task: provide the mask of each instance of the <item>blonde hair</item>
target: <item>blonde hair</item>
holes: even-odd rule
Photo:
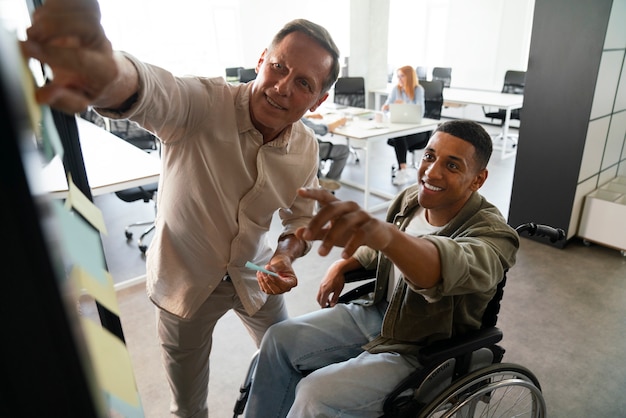
[[[418,78],[415,69],[411,66],[407,65],[407,66],[400,67],[397,71],[402,72],[405,77],[404,90],[405,94],[412,100],[416,99],[415,98],[415,89],[419,84]],[[403,87],[398,83],[398,89],[401,89]]]

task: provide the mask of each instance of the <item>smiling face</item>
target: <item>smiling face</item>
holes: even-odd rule
[[[263,135],[265,142],[273,140],[288,126],[297,121],[309,110],[314,111],[328,96],[327,92],[321,94],[325,79],[329,76],[333,62],[330,53],[308,36],[299,32],[291,32],[274,49],[264,51],[256,67],[258,75],[253,84],[250,100],[250,111],[253,124]]]
[[[425,149],[418,171],[418,197],[420,205],[425,208],[428,222],[436,226],[442,226],[449,222],[463,207],[474,191],[478,190],[483,184],[487,177],[488,173],[486,168],[481,168],[475,157],[475,149],[472,144],[462,139],[444,132],[436,132],[431,138]]]

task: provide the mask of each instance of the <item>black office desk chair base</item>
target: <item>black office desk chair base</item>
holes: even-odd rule
[[[115,193],[119,198],[127,202],[134,202],[140,200],[142,200],[147,203],[153,201],[154,205],[155,216],[156,214],[156,203],[158,188],[158,183],[153,183],[145,186],[140,186],[116,192]],[[148,248],[148,245],[144,243],[144,239],[155,229],[154,219],[150,220],[140,221],[129,224],[125,227],[125,235],[128,241],[132,240],[134,234],[132,230],[135,228],[149,226],[143,230],[137,241],[138,247],[142,254],[145,254]]]
[[[146,227],[139,237],[137,243],[139,250],[144,254],[147,252],[148,245],[144,243],[145,237],[149,235],[155,228],[154,221],[144,221],[142,222],[137,222],[130,224],[125,227],[125,235],[128,240],[132,240],[134,234],[131,230],[131,228],[144,226],[149,225],[147,229]]]

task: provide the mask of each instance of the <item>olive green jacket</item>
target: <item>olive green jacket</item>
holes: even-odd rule
[[[442,278],[436,286],[430,289],[418,288],[404,280],[399,280],[385,314],[380,335],[363,348],[371,352],[385,352],[414,353],[422,346],[433,341],[449,337],[480,328],[483,312],[508,268],[514,266],[516,253],[519,246],[519,238],[515,230],[508,225],[499,210],[478,193],[474,193],[457,216],[436,234],[423,236],[437,247],[441,260]],[[366,299],[354,302],[369,305],[385,301],[392,262],[382,254],[367,247],[360,247],[354,257],[367,269],[377,269],[376,291]],[[387,221],[396,225],[400,230],[404,230],[419,207],[417,199],[417,185],[406,189],[395,198],[387,213]]]

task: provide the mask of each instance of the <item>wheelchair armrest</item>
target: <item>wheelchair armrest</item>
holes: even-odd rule
[[[356,299],[360,298],[361,296],[369,294],[375,290],[375,280],[371,280],[371,281],[359,286],[344,293],[338,298],[338,303],[347,303]]]
[[[370,281],[344,293],[339,297],[338,302],[341,303],[347,303],[369,293],[373,292],[375,288],[375,280],[370,280]],[[375,279],[376,275],[376,270],[367,270],[363,267],[358,269],[352,270],[344,274],[346,284],[370,279]]]
[[[418,355],[418,359],[423,366],[435,362],[441,362],[447,359],[457,357],[461,355],[469,353],[482,348],[491,346],[502,340],[503,336],[502,331],[496,327],[489,327],[451,338],[437,341],[421,349]]]
[[[349,271],[344,274],[345,282],[348,283],[365,280],[370,279],[374,279],[376,276],[376,270],[368,270],[363,267]]]

